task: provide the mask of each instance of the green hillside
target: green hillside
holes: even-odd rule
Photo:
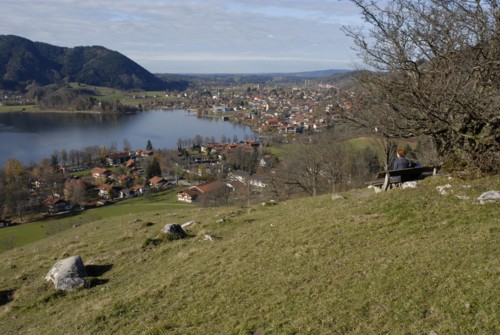
[[[11,35],[0,35],[0,89],[19,90],[35,82],[41,85],[45,85],[63,82],[77,82],[92,85],[126,89],[159,90],[185,88],[187,83],[180,81],[167,83],[145,69],[127,57],[118,52],[107,49],[101,46],[80,46],[72,48],[61,47],[39,42],[34,42],[22,37]]]
[[[417,189],[397,189],[381,194],[364,188],[342,194],[343,198],[334,200],[329,195],[283,202],[273,206],[256,206],[250,209],[233,207],[177,209],[171,208],[141,213],[123,211],[115,216],[82,225],[19,248],[1,253],[0,289],[4,296],[0,303],[0,334],[440,334],[496,334],[500,329],[499,255],[500,207],[498,203],[481,205],[474,199],[487,190],[500,190],[500,177],[466,181],[440,176],[425,179]],[[58,293],[43,279],[56,260],[79,254],[86,265],[96,269],[89,280],[90,287],[67,293]],[[155,246],[152,242],[165,223],[184,223],[193,220],[198,223],[188,228],[189,239],[165,241]],[[452,185],[447,195],[439,194],[435,186]],[[6,294],[11,292],[12,301],[7,302]]]

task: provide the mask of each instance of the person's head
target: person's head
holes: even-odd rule
[[[401,149],[398,149],[397,153],[398,157],[405,157],[406,154],[405,150]]]

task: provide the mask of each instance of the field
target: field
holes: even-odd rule
[[[120,101],[123,105],[135,106],[150,101],[170,101],[178,99],[170,96],[165,96],[165,92],[160,91],[136,92],[128,92],[123,90],[105,87],[74,83],[69,83],[70,86],[75,89],[85,89],[95,91],[93,97],[101,101]],[[14,105],[12,106],[0,106],[0,112],[19,112],[23,111],[30,112],[39,112],[38,105]]]
[[[129,92],[118,89],[88,85],[84,84],[73,83],[70,85],[74,88],[86,89],[93,90],[95,93],[94,97],[99,100],[104,101],[120,101],[122,104],[134,106],[149,100],[162,101],[170,101],[176,98],[165,96],[165,92],[160,91],[136,92]]]
[[[72,216],[49,220],[40,221],[7,228],[0,229],[0,252],[15,247],[19,247],[65,230],[77,225],[87,224],[104,218],[117,217],[124,215],[128,215],[159,211],[169,209],[182,210],[193,206],[182,203],[177,203],[175,190],[166,192],[156,193],[148,198],[144,197],[121,201],[114,205],[98,208],[88,210],[76,215]]]
[[[347,192],[334,201],[330,195],[286,201],[273,206],[202,208],[158,208],[152,211],[133,212],[132,207],[122,207],[119,213],[101,214],[99,219],[0,254],[0,289],[4,297],[0,311],[0,334],[351,334],[497,334],[500,329],[499,255],[500,207],[498,203],[480,205],[475,199],[486,190],[500,190],[500,176],[470,181],[438,176],[425,179],[417,189],[396,189],[380,194],[366,188]],[[67,293],[58,292],[43,279],[55,261],[71,255],[80,255],[91,273],[87,288]],[[188,228],[189,238],[175,241],[158,240],[159,230],[167,223],[183,223],[193,220],[197,223]],[[451,184],[446,195],[439,194],[435,187]]]
[[[38,110],[36,105],[16,105],[14,106],[0,106],[0,113],[3,112],[18,112],[25,111],[30,112]]]

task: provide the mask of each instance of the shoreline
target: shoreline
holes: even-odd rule
[[[90,110],[86,111],[84,110],[72,111],[66,110],[68,111],[60,110],[38,110],[40,109],[34,110],[1,110],[0,108],[0,114],[15,113],[28,113],[33,114],[38,113],[42,114],[45,113],[66,114],[94,114],[99,115],[103,114],[112,115],[125,115],[129,114],[140,113],[140,111],[139,111],[132,113],[109,113],[98,111],[94,111]]]

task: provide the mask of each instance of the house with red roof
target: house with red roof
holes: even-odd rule
[[[109,169],[104,168],[100,167],[96,167],[91,170],[91,174],[95,179],[104,177],[105,178],[109,177],[112,173]]]
[[[154,176],[149,180],[150,186],[156,189],[159,189],[167,187],[169,183],[167,180],[160,176]]]

